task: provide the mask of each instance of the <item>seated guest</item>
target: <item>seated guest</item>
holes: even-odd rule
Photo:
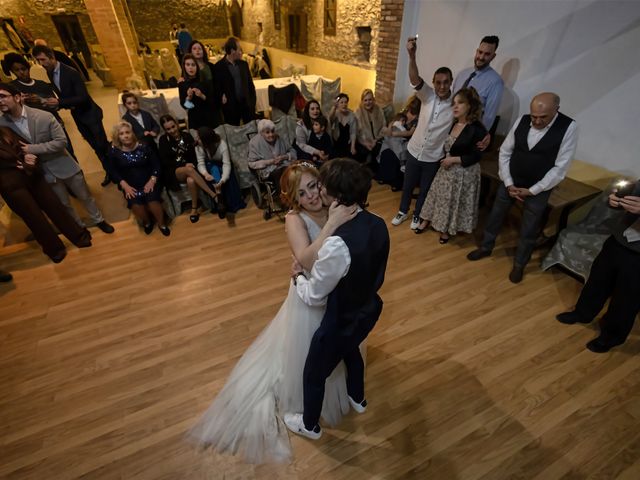
[[[199,68],[196,59],[190,54],[185,54],[182,59],[182,75],[184,80],[178,84],[181,105],[188,111],[188,124],[190,129],[196,130],[202,126],[209,126],[215,129],[216,123],[212,107],[212,103],[213,95],[209,86],[201,81]]]
[[[423,233],[431,221],[433,229],[440,232],[440,244],[447,243],[451,235],[455,235],[459,232],[472,233],[477,223],[481,173],[479,162],[482,155],[476,144],[484,138],[487,132],[481,121],[482,117],[482,103],[475,89],[471,87],[462,89],[455,94],[453,100],[454,123],[444,144],[444,156],[441,161],[441,166],[435,177],[420,214],[421,223],[415,231],[416,234]]]
[[[318,153],[313,155],[312,158],[313,162],[318,166],[322,164],[327,159],[333,157],[333,144],[330,136],[326,131],[328,127],[328,120],[322,115],[312,120],[312,132],[308,140],[308,146],[315,149]]]
[[[275,125],[271,120],[263,119],[258,122],[258,135],[256,135],[249,141],[248,165],[261,179],[273,182],[277,198],[279,193],[280,183],[280,177],[285,169],[292,161],[296,159],[296,153],[294,148],[286,144],[275,132]]]
[[[372,89],[366,89],[362,91],[360,107],[355,112],[358,126],[357,137],[357,147],[358,151],[357,156],[358,160],[362,163],[371,162],[377,158],[383,136],[383,130],[385,126],[385,117],[382,109],[376,104]]]
[[[147,145],[139,142],[130,123],[123,121],[115,125],[112,130],[112,144],[109,157],[111,178],[120,186],[127,201],[127,205],[132,211],[147,235],[152,232],[154,223],[157,223],[162,234],[166,237],[171,233],[165,222],[165,217],[161,202],[161,188],[157,184],[160,171],[160,163],[155,150]]]
[[[217,207],[219,218],[226,218],[230,224],[234,224],[234,216],[237,211],[246,207],[233,168],[226,142],[220,138],[214,130],[208,127],[201,127],[198,131],[198,139],[196,147],[196,154],[198,162],[198,171],[215,191],[223,196],[218,196],[219,202]]]
[[[191,196],[192,207],[190,217],[190,222],[195,223],[199,220],[198,205],[198,196],[199,190],[205,191],[212,199],[216,199],[216,194],[209,186],[196,169],[197,161],[195,150],[195,141],[190,133],[180,130],[174,117],[170,115],[163,115],[160,120],[161,125],[165,132],[160,138],[159,145],[159,151],[162,165],[164,185],[173,190],[180,190],[180,183],[186,183]]]
[[[379,164],[376,179],[380,184],[385,183],[391,185],[392,191],[399,191],[402,187],[404,176],[404,170],[408,155],[407,145],[409,140],[415,131],[417,125],[420,107],[420,103],[415,104],[409,104],[405,112],[402,112],[396,116],[387,128],[383,129],[384,137],[381,147],[378,160]]]
[[[160,127],[150,113],[139,108],[138,100],[135,94],[130,92],[124,92],[122,95],[122,101],[127,111],[121,118],[130,124],[136,139],[142,141],[157,153],[157,148],[156,139],[160,132]]]
[[[557,315],[557,320],[564,324],[591,323],[604,307],[609,299],[609,304],[606,312],[600,321],[600,335],[586,344],[587,349],[596,353],[605,353],[615,346],[623,344],[631,331],[640,309],[640,180],[628,192],[614,191],[609,197],[609,205],[614,208],[619,208],[625,211],[625,215],[614,229],[612,234],[604,243],[601,251],[593,262],[588,279],[581,292],[574,310]]]
[[[90,192],[82,171],[78,164],[66,149],[66,139],[62,127],[50,113],[22,105],[22,97],[18,90],[10,84],[0,84],[0,126],[5,126],[10,128],[17,134],[31,141],[22,147],[25,153],[31,153],[38,156],[47,181],[69,213],[81,227],[85,226],[83,222],[71,204],[68,189],[80,200],[96,226],[106,233],[114,233],[114,227],[107,223]]]
[[[207,52],[203,44],[197,40],[193,40],[189,46],[188,51],[195,59],[198,65],[200,80],[207,90],[211,93],[208,98],[211,111],[213,127],[215,127],[222,123],[222,115],[220,105],[216,103],[216,97],[215,87],[217,83],[214,78],[215,66],[208,59]]]
[[[32,233],[44,252],[55,263],[61,262],[66,255],[66,248],[47,219],[47,216],[58,230],[66,236],[72,243],[81,248],[91,246],[91,235],[87,229],[77,224],[46,181],[42,172],[36,165],[37,156],[23,152],[21,142],[27,142],[8,127],[0,127],[0,193],[11,210],[20,216]]]
[[[15,75],[16,79],[10,82],[23,96],[23,104],[33,108],[36,108],[47,111],[52,114],[64,129],[67,140],[67,149],[73,156],[74,154],[70,139],[66,131],[63,120],[58,113],[57,107],[47,104],[44,100],[56,97],[53,85],[41,80],[32,79],[30,76],[30,63],[21,55],[13,52],[5,55],[3,62],[3,69],[9,71]]]
[[[314,156],[318,157],[321,161],[329,160],[326,154],[323,156],[321,151],[313,147],[308,144],[309,139],[312,134],[312,121],[322,115],[320,104],[315,100],[311,100],[305,105],[302,116],[298,121],[296,127],[296,140],[294,146],[296,150],[298,159],[312,160]]]
[[[355,115],[348,107],[349,98],[346,93],[340,93],[337,98],[329,114],[329,121],[331,125],[332,136],[334,143],[334,153],[335,157],[346,157],[355,158],[356,152],[357,121]]]

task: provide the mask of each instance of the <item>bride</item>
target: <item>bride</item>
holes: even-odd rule
[[[322,320],[324,307],[308,307],[297,296],[295,287],[291,281],[287,297],[276,315],[240,359],[223,388],[199,422],[189,431],[190,438],[220,453],[240,454],[247,463],[288,462],[292,458],[287,430],[281,418],[284,412],[303,411],[303,370],[312,336]],[[304,162],[289,166],[281,177],[281,189],[283,198],[291,208],[284,221],[289,245],[296,260],[309,272],[324,240],[333,234],[336,228],[355,216],[355,208],[334,204],[327,209],[321,202],[318,172],[311,164]],[[334,427],[349,410],[344,364],[340,364],[327,380],[321,418]]]

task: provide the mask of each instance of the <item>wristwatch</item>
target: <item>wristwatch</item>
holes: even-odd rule
[[[293,281],[294,285],[297,285],[297,280],[300,276],[304,276],[304,274],[303,272],[299,272],[293,277]]]

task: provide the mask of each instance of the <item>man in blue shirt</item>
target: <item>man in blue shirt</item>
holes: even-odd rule
[[[482,121],[488,131],[490,131],[498,111],[503,92],[504,83],[501,77],[490,65],[491,61],[495,58],[499,42],[498,36],[485,36],[481,41],[479,46],[476,51],[474,58],[474,66],[461,71],[457,76],[453,84],[453,94],[462,88],[469,87],[475,88],[479,95],[483,104],[484,110]]]

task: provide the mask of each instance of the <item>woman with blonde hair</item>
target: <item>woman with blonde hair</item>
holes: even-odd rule
[[[377,156],[380,150],[382,140],[384,136],[382,131],[385,127],[385,117],[382,109],[376,104],[374,95],[372,89],[364,89],[361,95],[361,103],[355,114],[357,122],[357,158],[361,163],[372,162]]]
[[[439,243],[444,244],[448,242],[450,237],[460,232],[471,233],[477,224],[481,173],[479,162],[482,155],[476,144],[486,136],[486,129],[481,122],[482,114],[482,103],[474,87],[460,89],[452,98],[454,121],[445,144],[441,165],[435,177],[420,214],[420,224],[414,233],[419,234],[424,232],[430,221],[434,230],[440,232]]]
[[[129,122],[122,121],[113,126],[111,135],[112,143],[109,154],[110,177],[120,186],[128,205],[147,235],[152,232],[154,224],[158,224],[159,229],[164,236],[168,236],[170,231],[165,222],[165,216],[161,201],[161,189],[158,184],[158,180],[160,173],[160,163],[156,153],[151,147],[138,141]]]
[[[295,284],[291,280],[288,294],[278,313],[252,344],[236,365],[226,383],[202,418],[189,434],[195,441],[220,453],[240,454],[247,463],[286,462],[291,459],[291,448],[282,416],[286,411],[301,411],[303,402],[303,370],[311,339],[323,318],[325,307],[309,307],[297,296]],[[320,194],[319,173],[310,162],[291,164],[281,175],[281,193],[283,201],[291,208],[285,221],[288,242],[294,256],[307,270],[311,269],[321,245],[341,225],[355,216],[356,208],[333,204],[328,209],[323,204]],[[349,409],[344,367],[341,363],[327,381],[322,416],[330,425],[336,425]]]

